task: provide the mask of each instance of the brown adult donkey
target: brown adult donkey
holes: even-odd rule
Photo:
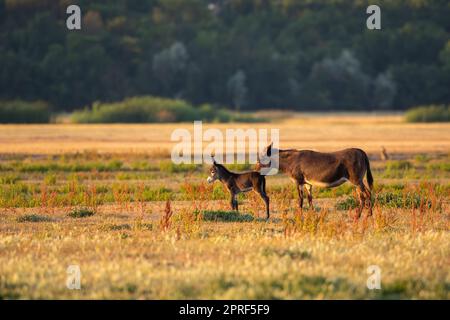
[[[206,181],[212,184],[215,180],[219,180],[225,184],[231,195],[231,209],[238,211],[238,202],[236,198],[237,194],[243,192],[247,192],[252,190],[259,194],[265,203],[266,211],[266,219],[269,219],[269,198],[266,193],[265,184],[265,177],[256,171],[252,171],[241,173],[236,173],[230,171],[222,165],[217,163],[213,157],[213,164],[210,170],[210,174]]]
[[[357,213],[358,219],[364,207],[366,204],[369,211],[369,215],[372,215],[371,195],[371,191],[373,184],[373,179],[367,154],[363,150],[355,148],[351,148],[329,153],[325,153],[308,150],[297,150],[293,149],[281,150],[275,150],[272,142],[265,150],[266,156],[269,157],[276,152],[278,152],[278,169],[289,176],[295,182],[299,197],[299,206],[302,210],[303,204],[303,187],[307,188],[306,189],[310,208],[312,208],[312,187],[315,186],[331,188],[336,187],[348,181],[355,185],[358,195],[360,203]],[[272,163],[263,164],[258,159],[255,170],[259,170],[263,167],[269,167]],[[363,179],[367,173],[368,189],[364,184]]]

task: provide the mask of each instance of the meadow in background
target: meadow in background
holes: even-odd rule
[[[255,127],[276,127],[281,129],[281,146],[330,150],[356,145],[368,151],[375,180],[373,218],[354,219],[355,197],[353,189],[347,184],[335,189],[315,189],[314,209],[301,212],[296,209],[297,196],[290,180],[283,176],[267,177],[267,187],[271,202],[271,220],[264,222],[264,205],[255,194],[239,198],[241,213],[230,212],[227,193],[220,184],[206,185],[207,167],[202,165],[173,165],[169,156],[171,130],[182,127],[190,129],[189,124],[111,125],[0,125],[0,276],[0,298],[229,298],[233,299],[362,298],[449,298],[449,251],[450,143],[450,128],[448,124],[412,124],[404,122],[402,115],[297,115],[269,123],[253,123]],[[79,265],[82,273],[81,290],[66,289],[66,268],[70,265]],[[382,290],[368,290],[366,284],[369,265],[378,265],[382,272]],[[220,127],[245,127],[249,124],[210,124]],[[381,160],[380,147],[386,147],[389,160]],[[229,167],[234,170],[246,170],[252,166],[244,164]]]

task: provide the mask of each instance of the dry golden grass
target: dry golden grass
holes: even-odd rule
[[[125,212],[113,206],[102,207],[94,217],[75,219],[66,216],[63,209],[52,214],[41,213],[53,220],[40,222],[18,222],[17,217],[23,212],[6,212],[1,215],[0,260],[0,291],[3,298],[189,298],[223,298],[227,299],[270,298],[292,299],[303,298],[431,298],[448,299],[450,278],[448,270],[450,254],[448,224],[448,213],[426,211],[421,218],[418,212],[415,222],[412,210],[375,210],[374,217],[356,222],[346,213],[325,210],[321,214],[305,211],[302,220],[282,220],[279,210],[269,222],[209,222],[193,219],[189,215],[193,207],[187,202],[173,204],[174,216],[170,217],[168,226],[163,228],[159,221],[164,215],[165,203],[148,203],[143,216],[138,205],[133,205]],[[80,265],[82,290],[66,289],[66,267],[74,264]],[[371,264],[381,267],[381,290],[366,289],[367,269]],[[206,207],[223,208],[224,202],[211,202]],[[281,209],[283,204],[277,203],[273,207]],[[252,204],[246,204],[244,210],[249,209]]]

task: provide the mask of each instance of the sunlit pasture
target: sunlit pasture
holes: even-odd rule
[[[109,298],[188,299],[201,298],[224,299],[330,299],[450,298],[450,235],[449,231],[450,193],[450,124],[406,124],[396,115],[295,115],[268,123],[246,124],[204,124],[205,128],[280,128],[280,147],[330,151],[348,147],[358,147],[368,151],[375,180],[373,216],[355,219],[356,202],[353,188],[348,183],[334,189],[314,189],[314,208],[297,209],[297,195],[291,181],[283,175],[267,177],[267,187],[271,202],[271,219],[264,221],[264,205],[258,196],[250,193],[239,197],[240,213],[230,212],[228,194],[219,182],[206,184],[207,165],[175,165],[170,160],[170,134],[176,128],[192,128],[192,124],[117,125],[0,125],[0,298]],[[81,272],[80,289],[69,289],[67,285],[70,265],[78,265]],[[376,265],[381,271],[381,289],[368,289],[369,267]],[[234,171],[249,170],[251,165],[230,165]],[[390,159],[381,160],[380,152],[383,145]]]

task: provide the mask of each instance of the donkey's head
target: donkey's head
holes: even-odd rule
[[[261,155],[258,154],[258,156],[257,161],[255,165],[255,170],[260,172],[261,168],[267,168],[271,166],[271,160],[268,159],[272,156],[273,141],[271,144],[266,147]],[[262,161],[262,159],[264,159],[267,161]]]
[[[214,156],[212,156],[213,164],[210,169],[210,174],[207,179],[208,184],[209,183],[213,183],[215,180],[219,180],[220,178],[220,168],[216,161],[215,162]]]
[[[259,155],[255,166],[255,170],[260,172],[260,174],[265,175],[274,175],[278,173],[280,163],[279,160],[279,154],[280,150],[273,147],[273,142],[268,146],[266,147],[261,155]]]

